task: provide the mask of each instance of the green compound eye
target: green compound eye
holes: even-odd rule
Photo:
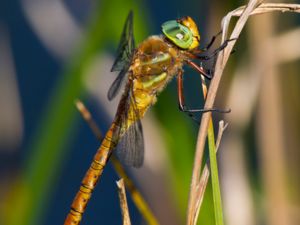
[[[177,22],[176,20],[170,20],[172,21],[168,21],[162,24],[162,30],[165,36],[177,46],[183,49],[188,49],[191,45],[193,41],[193,35],[190,29]]]

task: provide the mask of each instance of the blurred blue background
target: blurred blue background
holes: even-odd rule
[[[190,15],[199,25],[203,47],[219,31],[222,17],[229,11],[245,3],[244,1],[162,1],[123,1],[119,0],[103,1],[61,0],[14,0],[0,2],[0,199],[0,224],[9,225],[62,224],[83,177],[99,144],[75,108],[74,100],[79,98],[85,102],[103,132],[107,130],[115,112],[117,100],[111,103],[106,100],[106,93],[115,75],[109,72],[125,19],[130,9],[134,9],[134,31],[137,43],[151,35],[160,33],[160,26],[164,21]],[[288,14],[274,16],[260,16],[261,20],[253,19],[239,40],[236,53],[232,57],[221,88],[217,106],[221,108],[231,108],[233,113],[225,118],[229,123],[220,158],[220,171],[226,224],[240,224],[242,217],[247,221],[242,224],[299,224],[299,153],[300,115],[299,98],[299,48],[299,16]],[[197,130],[197,124],[178,110],[176,86],[173,81],[160,97],[157,104],[145,119],[146,161],[142,170],[128,169],[159,221],[163,224],[184,224]],[[81,224],[122,224],[115,181],[119,179],[109,163],[91,199]],[[191,69],[186,69],[185,85],[188,105],[199,106],[203,104],[199,77]],[[209,187],[200,214],[199,224],[214,224],[212,198]],[[132,225],[145,223],[128,196]],[[272,43],[273,51],[282,53],[275,60],[270,56],[274,56],[267,43]],[[270,74],[266,82],[260,75]],[[238,95],[244,100],[234,99]],[[214,115],[218,119],[224,115]]]

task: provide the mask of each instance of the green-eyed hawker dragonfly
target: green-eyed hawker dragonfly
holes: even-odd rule
[[[142,128],[140,119],[143,118],[146,112],[156,101],[158,95],[173,78],[177,76],[179,103],[179,108],[187,113],[212,111],[215,109],[189,109],[184,105],[183,88],[183,66],[188,65],[209,79],[211,79],[211,74],[193,61],[198,60],[207,60],[214,56],[226,46],[226,42],[212,53],[211,56],[204,56],[200,54],[204,52],[213,44],[215,36],[208,46],[203,49],[199,48],[200,37],[197,26],[193,19],[188,16],[175,20],[168,21],[162,24],[162,35],[158,35],[150,36],[136,47],[133,34],[133,14],[131,11],[126,20],[117,52],[117,57],[112,67],[111,71],[119,71],[119,74],[111,86],[108,92],[108,99],[111,100],[115,97],[120,89],[122,82],[126,82],[124,90],[114,119],[94,157],[93,161],[82,181],[80,189],[74,199],[69,213],[65,221],[64,225],[72,225],[79,224],[85,209],[93,191],[113,150],[116,148],[117,154],[121,161],[128,165],[139,167],[142,165],[144,156],[144,145]]]

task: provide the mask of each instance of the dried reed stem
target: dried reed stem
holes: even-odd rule
[[[250,13],[250,15],[254,15],[267,13],[272,12],[276,12],[276,11],[284,13],[285,12],[293,12],[300,13],[300,5],[298,4],[293,4],[273,3],[262,3]],[[232,17],[240,17],[246,6],[242,6],[230,12],[223,18],[222,23],[222,32],[223,30],[222,37],[222,42],[226,39],[228,31],[229,24]]]
[[[209,163],[210,165],[209,158],[206,162],[204,167],[202,173],[199,184],[197,188],[196,204],[195,209],[195,214],[193,215],[193,219],[192,224],[196,225],[204,195],[210,173],[209,169],[210,167]],[[218,151],[219,145],[220,144],[223,133],[226,128],[228,124],[223,125],[225,124],[223,120],[219,122],[219,127],[215,150]],[[205,81],[205,77],[201,74],[201,80],[203,95],[204,99],[206,99],[207,93],[207,86]],[[211,127],[212,131],[213,133],[213,129],[212,120],[210,120],[210,124],[209,127]]]
[[[208,93],[204,108],[213,108],[213,106],[223,71],[228,60],[234,45],[250,15],[260,14],[278,11],[283,12],[293,12],[300,13],[300,4],[291,4],[269,3],[262,4],[262,1],[254,0],[250,0],[247,6],[243,6],[236,9],[229,13],[223,18],[222,23],[222,43],[225,41],[227,37],[229,23],[232,16],[240,16],[231,34],[229,39],[236,39],[228,43],[228,44],[222,53],[218,55],[215,67],[214,77],[211,82]],[[199,194],[197,189],[202,181],[200,178],[201,166],[208,126],[211,117],[211,113],[209,112],[204,114],[203,113],[199,130],[196,150],[193,169],[191,187],[188,206],[187,221],[187,225],[192,225],[193,216],[197,215],[196,208],[197,210],[197,193]]]
[[[118,189],[118,193],[120,202],[120,206],[123,220],[123,225],[131,225],[131,223],[129,213],[127,202],[126,194],[125,190],[124,181],[125,180],[121,179],[120,180],[116,182]]]
[[[78,99],[76,99],[75,102],[76,107],[78,111],[79,111],[81,115],[92,131],[92,132],[99,141],[102,141],[103,137],[102,133],[94,120],[90,112],[86,107],[83,102]]]
[[[187,225],[193,225],[194,217],[196,214],[197,190],[200,180],[201,167],[202,163],[202,159],[204,151],[205,142],[207,134],[208,125],[211,118],[211,113],[209,112],[202,115],[201,124],[199,130],[196,150],[193,169],[192,175],[191,188],[189,197],[187,219]],[[213,105],[220,82],[223,71],[225,66],[227,62],[236,40],[232,40],[234,41],[229,42],[227,47],[224,49],[223,54],[218,54],[215,70],[214,77],[211,82],[208,92],[207,99],[204,108],[213,108]],[[230,38],[233,39],[237,39],[248,18],[250,14],[256,6],[260,3],[256,0],[250,0],[249,3],[243,12],[234,29]]]

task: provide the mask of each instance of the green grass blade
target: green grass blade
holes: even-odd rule
[[[223,218],[222,203],[220,189],[218,173],[218,168],[216,154],[216,150],[214,134],[214,130],[213,126],[212,119],[210,119],[208,131],[208,138],[209,156],[210,160],[211,176],[212,185],[213,197],[214,206],[215,222],[216,225],[223,225],[224,223]]]

